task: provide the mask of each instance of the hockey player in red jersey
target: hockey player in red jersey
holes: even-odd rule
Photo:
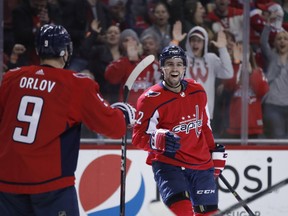
[[[156,182],[163,201],[170,209],[175,214],[180,216],[206,216],[211,215],[217,211],[218,207],[218,194],[214,174],[219,174],[219,170],[224,168],[226,156],[224,147],[219,148],[215,145],[213,135],[209,123],[209,115],[207,105],[207,96],[202,86],[191,79],[184,79],[187,60],[185,52],[179,46],[169,46],[164,48],[160,56],[160,64],[163,74],[163,78],[162,82],[151,87],[141,95],[137,102],[137,120],[133,130],[132,144],[149,152],[146,163],[152,166]],[[214,151],[212,155],[221,154],[217,161],[221,163],[221,168],[214,164],[210,153]]]
[[[80,132],[81,122],[85,123],[91,130],[105,135],[112,138],[121,138],[125,133],[127,124],[132,124],[135,120],[135,109],[128,104],[119,102],[111,106],[100,96],[98,84],[86,75],[63,69],[72,53],[72,44],[69,33],[62,26],[54,25],[43,25],[36,38],[36,48],[41,61],[41,66],[34,65],[13,69],[5,74],[0,89],[0,208],[1,216],[31,216],[43,216],[60,215],[79,216],[79,211],[76,191],[74,185],[75,178],[74,173],[76,168],[80,143]]]

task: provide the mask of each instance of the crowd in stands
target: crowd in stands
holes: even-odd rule
[[[129,103],[135,106],[137,98],[145,89],[161,80],[161,71],[158,61],[159,54],[164,47],[171,44],[180,46],[186,51],[188,58],[188,66],[186,70],[186,78],[192,78],[202,84],[208,95],[209,110],[213,132],[216,138],[241,138],[241,112],[242,72],[249,73],[248,138],[288,138],[288,0],[250,0],[250,12],[249,53],[248,68],[242,68],[243,52],[243,24],[244,20],[243,11],[243,0],[64,0],[10,0],[4,2],[4,71],[24,65],[39,64],[39,60],[35,52],[34,39],[35,34],[43,24],[52,23],[63,25],[71,35],[73,43],[73,55],[67,68],[77,72],[87,73],[99,83],[101,91],[105,99],[111,103],[122,100],[123,92],[123,86],[133,68],[146,56],[151,54],[155,55],[155,60],[137,79],[130,93]],[[83,126],[83,138],[98,137]]]

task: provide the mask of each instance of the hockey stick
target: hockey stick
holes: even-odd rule
[[[126,129],[126,133],[122,139],[121,148],[121,175],[120,196],[120,216],[125,216],[125,201],[126,181],[126,161],[127,141],[127,131]],[[154,55],[148,55],[140,62],[137,65],[133,70],[127,80],[124,86],[124,92],[123,94],[124,98],[124,102],[128,102],[129,93],[132,88],[134,82],[141,72],[155,60],[155,59]]]
[[[239,202],[242,202],[243,200],[240,196],[234,189],[227,180],[222,174],[221,172],[219,176],[219,177],[229,190]],[[244,202],[243,207],[247,212],[249,215],[250,216],[255,216],[255,215],[251,209],[246,205],[246,202],[245,204]]]
[[[269,187],[264,190],[257,193],[252,196],[247,198],[247,199],[240,201],[240,202],[233,205],[225,210],[220,212],[220,213],[215,214],[214,216],[222,216],[234,210],[255,200],[259,198],[268,193],[288,184],[288,178],[287,178],[274,185],[270,187]]]

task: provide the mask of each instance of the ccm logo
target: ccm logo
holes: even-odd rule
[[[214,194],[215,192],[215,190],[197,190],[197,194]]]

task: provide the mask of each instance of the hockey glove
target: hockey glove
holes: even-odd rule
[[[163,153],[168,156],[174,156],[176,152],[180,147],[180,137],[172,132],[168,130],[164,129],[158,129],[153,133],[151,134],[150,141],[150,148],[161,154]]]
[[[128,126],[132,126],[134,125],[136,121],[135,116],[136,118],[136,109],[134,107],[127,103],[120,102],[116,102],[111,105],[111,107],[120,109],[124,114],[126,121],[126,122]]]
[[[217,178],[224,169],[228,155],[226,151],[225,150],[225,146],[224,146],[220,144],[216,144],[216,148],[214,149],[212,153],[212,157],[214,165],[215,170],[214,171],[214,177]]]

